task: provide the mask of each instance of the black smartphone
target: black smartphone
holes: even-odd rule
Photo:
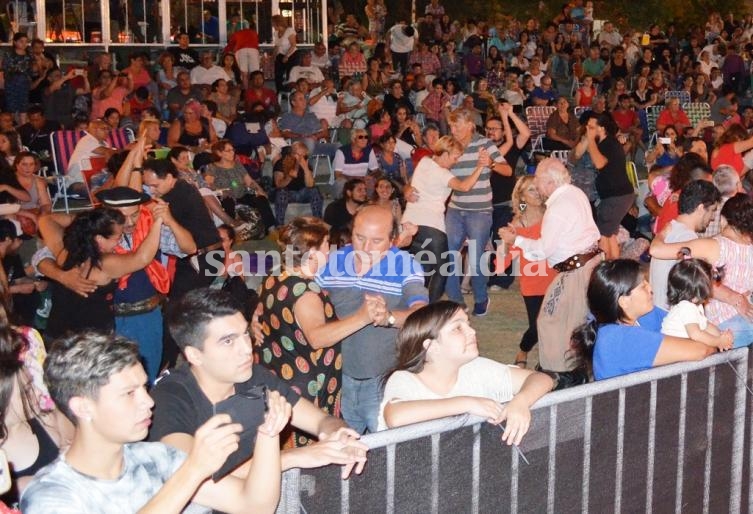
[[[224,477],[252,456],[258,428],[264,421],[264,416],[268,409],[267,398],[267,386],[255,386],[243,391],[238,391],[232,396],[218,403],[213,406],[213,414],[228,414],[231,418],[232,422],[241,424],[242,430],[239,436],[239,448],[231,454],[221,468],[212,475],[213,480],[217,481]]]

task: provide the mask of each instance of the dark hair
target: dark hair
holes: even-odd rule
[[[612,117],[610,113],[601,113],[596,116],[596,120],[597,124],[605,129],[606,133],[610,136],[616,136],[619,130],[618,126]]]
[[[6,322],[0,325],[0,444],[4,443],[8,436],[8,428],[6,424],[6,412],[9,408],[14,388],[18,387],[21,394],[23,410],[27,419],[33,418],[38,414],[37,403],[33,394],[29,378],[20,374],[24,367],[22,355],[27,348],[27,341]],[[26,378],[27,384],[21,382]]]
[[[396,343],[398,356],[396,365],[383,376],[384,384],[394,372],[404,370],[414,373],[418,373],[422,371],[426,362],[426,355],[427,351],[423,343],[428,339],[436,339],[440,331],[452,318],[455,314],[463,308],[460,304],[446,300],[441,300],[434,303],[424,306],[410,314],[405,321],[397,336]]]
[[[176,167],[172,161],[168,159],[148,159],[143,164],[144,170],[152,171],[158,178],[163,179],[169,174],[177,178],[178,174]],[[170,155],[173,150],[171,150]]]
[[[114,234],[114,226],[125,224],[125,217],[121,212],[110,208],[99,208],[79,213],[70,225],[64,230],[63,243],[67,256],[62,266],[65,271],[90,260],[92,267],[98,267],[101,263],[102,254],[96,240],[96,236],[108,238]]]
[[[15,223],[8,219],[0,219],[0,242],[4,241],[8,239],[17,239],[19,238]]]
[[[30,116],[34,114],[40,114],[44,115],[44,108],[42,105],[38,104],[33,104],[27,109],[27,114]]]
[[[30,158],[34,159],[37,166],[39,166],[39,160],[38,156],[34,153],[29,151],[22,151],[17,153],[14,159],[12,166],[13,170],[16,170],[21,161],[25,158]]]
[[[180,155],[181,154],[185,152],[190,152],[190,151],[187,147],[178,145],[180,146],[176,146],[172,147],[167,155],[168,159],[167,160],[173,159],[178,160],[178,159]]]
[[[116,114],[120,115],[120,111],[113,107],[109,107],[111,108],[106,109],[103,115],[103,119],[106,119],[110,117],[113,113],[118,113]]]
[[[171,335],[180,349],[184,351],[189,346],[202,350],[206,332],[207,325],[217,318],[231,316],[239,313],[243,314],[243,308],[232,295],[224,291],[205,288],[199,288],[186,293],[182,298],[169,304],[166,315],[167,326]]]
[[[667,281],[667,301],[671,307],[682,301],[688,301],[692,303],[703,304],[711,297],[713,284],[718,278],[711,265],[706,260],[692,258],[678,261],[670,270]]]
[[[146,86],[141,86],[137,88],[136,88],[134,92],[134,96],[140,100],[147,100],[149,97],[149,91]]]
[[[749,238],[753,238],[753,199],[743,193],[739,193],[727,200],[721,210],[721,214],[726,220],[728,224]]]
[[[16,32],[13,37],[13,41],[14,43],[23,38],[27,38],[28,40],[28,36],[27,33],[23,32]]]
[[[577,366],[582,369],[587,369],[590,365],[593,348],[599,325],[617,323],[625,318],[625,314],[619,303],[619,298],[630,294],[632,290],[639,286],[643,279],[640,268],[640,264],[636,261],[628,259],[617,259],[599,263],[593,270],[587,290],[587,298],[590,311],[593,318],[574,330],[572,336],[571,349],[569,358],[577,361]]]
[[[216,114],[218,110],[218,106],[216,102],[211,100],[205,100],[201,103],[205,106],[206,106],[212,116],[216,115]]]
[[[95,332],[85,332],[58,339],[53,342],[44,365],[44,379],[57,408],[76,426],[77,421],[69,405],[70,399],[78,396],[96,399],[102,386],[107,385],[113,375],[129,367],[140,364],[140,358],[137,344],[119,335],[107,335]]]
[[[689,181],[701,178],[704,174],[711,175],[712,171],[704,159],[699,155],[693,152],[689,152],[681,156],[670,172],[669,181],[669,186],[672,191],[680,191]]]
[[[212,83],[211,88],[212,92],[216,92],[217,91],[220,84],[223,81],[227,82],[227,80],[222,78],[216,80]]]
[[[705,180],[695,180],[686,184],[682,189],[679,196],[678,205],[679,214],[689,214],[695,211],[698,206],[703,205],[706,209],[721,201],[721,194],[714,184]]]
[[[21,150],[18,133],[14,130],[4,131],[3,133],[9,141],[10,147],[10,155],[14,155],[18,154]]]
[[[127,158],[130,152],[129,150],[124,150],[113,153],[107,161],[107,165],[106,168],[111,174],[116,175],[120,169]]]
[[[228,236],[231,241],[234,241],[236,236],[236,232],[234,228],[230,225],[226,224],[222,224],[217,227],[219,232],[219,230],[224,230],[227,232]]]
[[[359,178],[354,178],[348,180],[343,187],[343,197],[346,197],[346,193],[352,193],[355,188],[360,184],[366,184],[364,180]]]

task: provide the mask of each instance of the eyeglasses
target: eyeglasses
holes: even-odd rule
[[[502,129],[502,127],[485,127],[485,130],[488,131],[497,131]]]
[[[368,139],[368,136],[366,135],[360,135],[356,136],[356,139],[362,140],[364,139]]]

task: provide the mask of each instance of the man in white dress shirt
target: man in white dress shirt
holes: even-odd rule
[[[576,369],[577,362],[569,358],[570,343],[573,330],[585,322],[588,311],[586,292],[592,270],[602,259],[598,246],[599,232],[594,220],[588,199],[580,189],[572,185],[569,172],[561,162],[551,157],[542,161],[537,167],[534,183],[542,198],[546,198],[546,209],[542,223],[541,237],[534,240],[517,235],[514,227],[510,226],[499,229],[499,236],[508,245],[514,245],[522,250],[527,259],[534,261],[544,259],[559,272],[547,290],[537,322],[539,341],[539,364],[542,369],[551,373],[559,382],[558,389],[587,382],[587,375],[581,370]]]

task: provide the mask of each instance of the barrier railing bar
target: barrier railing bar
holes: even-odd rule
[[[557,405],[552,405],[549,410],[550,415],[549,434],[549,440],[548,445],[549,447],[548,474],[547,514],[554,514],[556,466],[557,429]]]
[[[386,448],[386,514],[394,514],[395,485],[395,470],[396,448],[395,444]]]
[[[617,437],[617,449],[615,461],[615,496],[614,512],[618,513],[621,512],[622,485],[624,450],[625,414],[625,397],[626,393],[624,388],[619,390],[618,401],[618,414]]]
[[[518,513],[518,497],[519,475],[520,464],[519,460],[519,456],[517,452],[511,452],[511,470],[510,501],[510,513]]]
[[[646,494],[646,514],[652,514],[655,455],[656,445],[655,446],[656,428],[657,385],[657,381],[653,380],[650,386],[649,425],[646,481],[647,485]]]
[[[439,477],[440,455],[440,442],[441,434],[433,434],[431,437],[431,441],[432,479],[431,495],[432,507],[431,512],[434,514],[438,513],[439,505]]]
[[[583,450],[582,503],[582,513],[587,514],[589,510],[590,482],[590,467],[591,461],[590,457],[591,451],[591,438],[592,416],[592,397],[585,398],[584,429]]]
[[[711,465],[712,454],[713,436],[714,390],[715,392],[715,368],[709,368],[708,389],[707,418],[706,433],[706,437],[708,444],[705,454],[704,471],[704,484],[703,507],[703,513],[709,513],[710,495]]]
[[[684,472],[685,437],[686,427],[687,391],[687,374],[683,373],[681,376],[680,399],[678,428],[677,459],[675,498],[675,514],[681,514],[682,510],[682,492]],[[709,395],[713,394],[709,391]]]
[[[744,464],[743,459],[745,444],[745,422],[740,423],[736,423],[733,428],[732,467],[729,508],[730,514],[739,514],[741,508],[743,479],[742,477]],[[742,378],[747,374],[747,363],[739,362],[736,371],[732,365],[738,380],[738,386],[735,395],[735,406],[734,415],[735,419],[740,419],[745,420],[745,412],[748,388],[746,380]],[[748,440],[748,446],[753,446],[752,442]]]
[[[277,511],[278,514],[299,514],[302,510],[300,499],[302,489],[301,484],[300,469],[295,468],[289,470],[282,474],[281,491],[281,496]]]
[[[542,409],[561,403],[579,400],[596,395],[610,392],[655,380],[676,376],[681,369],[685,372],[691,372],[730,362],[747,361],[748,347],[712,355],[701,361],[682,363],[658,367],[608,380],[596,382],[547,394],[534,405],[532,409]],[[372,449],[402,442],[479,423],[486,420],[482,417],[465,414],[411,425],[409,430],[389,430],[363,436],[361,440]]]
[[[479,510],[479,499],[480,483],[481,479],[480,474],[481,446],[481,424],[476,424],[473,429],[474,432],[472,454],[472,486],[471,511],[474,514],[478,514]],[[517,451],[512,453],[517,455]]]
[[[348,514],[350,510],[350,480],[341,480],[341,514]]]

